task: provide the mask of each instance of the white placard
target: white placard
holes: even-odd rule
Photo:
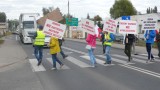
[[[47,19],[44,26],[43,32],[47,35],[52,36],[57,38],[62,39],[63,36],[66,29],[66,25],[61,24],[57,22]]]
[[[82,23],[81,26],[84,31],[90,34],[94,35],[95,34],[94,21],[93,21],[86,19],[82,19]]]
[[[112,33],[116,33],[117,23],[119,23],[115,20],[111,19],[108,19],[104,21],[104,24],[103,31],[106,31]]]
[[[153,18],[150,17],[150,18],[145,19],[142,24],[142,30],[156,30],[157,28],[157,19]]]
[[[77,30],[77,26],[71,26],[71,30],[73,31]]]
[[[137,22],[136,21],[124,20],[120,20],[119,23],[119,33],[124,34],[137,34]]]

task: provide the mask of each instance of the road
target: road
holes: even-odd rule
[[[105,56],[102,53],[102,48],[101,46],[97,46],[95,50],[95,54],[97,62],[97,66],[94,68],[90,66],[90,63],[86,48],[85,47],[86,43],[72,41],[67,39],[63,45],[63,51],[70,56],[65,59],[64,60],[60,54],[58,54],[58,58],[63,62],[65,66],[61,69],[55,70],[51,70],[52,66],[52,61],[50,53],[49,55],[49,50],[48,48],[44,48],[43,53],[43,61],[41,66],[36,66],[37,63],[33,53],[33,49],[32,45],[25,45],[21,44],[22,48],[24,49],[28,56],[28,63],[30,63],[30,68],[32,68],[33,73],[35,73],[39,80],[44,90],[159,90],[160,86],[159,87],[160,79],[160,62],[157,58],[155,62],[146,64],[146,56],[140,55],[133,56],[134,60],[130,63],[127,63],[127,58],[123,51],[120,49],[112,48],[111,50],[112,58],[113,62],[112,65],[104,65]],[[59,67],[58,65],[57,63],[57,67]]]

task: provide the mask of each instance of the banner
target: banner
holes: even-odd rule
[[[82,19],[82,23],[81,26],[84,31],[90,34],[94,35],[95,34],[94,21],[93,21],[86,19]]]
[[[106,31],[112,33],[116,33],[117,23],[119,23],[115,20],[109,19],[105,21],[104,20],[104,24],[103,31]]]
[[[151,18],[147,18],[147,19],[143,21],[142,28],[142,30],[156,30],[157,28],[157,19]]]
[[[124,34],[137,34],[137,22],[136,21],[124,20],[120,20],[119,23],[119,33]]]
[[[66,25],[61,24],[57,22],[47,19],[44,26],[43,32],[47,35],[52,36],[57,38],[62,39],[63,36],[66,29]]]

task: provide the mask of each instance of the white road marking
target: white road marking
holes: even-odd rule
[[[155,72],[144,69],[133,66],[129,65],[123,65],[121,64],[120,66],[131,69],[136,71],[150,75],[155,77],[160,78],[160,74]]]
[[[66,59],[71,62],[79,66],[80,67],[84,68],[87,67],[91,67],[91,65],[85,63],[79,60],[77,60],[77,59],[70,56],[69,55]]]
[[[133,57],[133,61],[135,61],[141,63],[146,64],[146,61],[134,58]],[[115,54],[111,56],[119,57],[125,59],[129,59],[127,58],[129,57],[125,56]]]
[[[140,54],[138,55],[148,56],[148,54]],[[158,56],[154,55],[153,54],[154,57],[159,58]]]
[[[144,56],[134,55],[133,56],[135,57],[145,59],[147,60],[148,57],[144,57],[145,55]],[[155,59],[155,61],[160,62],[160,60]],[[155,57],[155,56],[154,55],[154,57]]]
[[[62,48],[72,51],[78,53],[87,55],[89,53],[87,53],[80,51],[76,50],[66,47],[62,46]]]
[[[58,62],[56,62],[56,65],[57,69],[71,69],[69,67],[64,64],[62,68],[60,68],[60,66]],[[53,67],[53,63],[52,58],[46,58],[52,65]]]
[[[42,64],[38,66],[37,65],[38,61],[37,63],[37,59],[29,59],[29,61],[31,65],[33,72],[43,71],[47,71],[46,70],[43,66]]]
[[[96,58],[96,62],[101,65],[104,66],[111,66],[103,63],[105,63],[105,61],[101,60]],[[79,56],[85,59],[90,61],[90,57],[88,56]],[[110,64],[113,65],[115,64]]]
[[[112,57],[112,61],[123,64],[136,64],[134,63],[130,63],[132,62],[127,63],[127,61],[120,60]],[[106,56],[102,55],[96,55],[96,56],[106,59]]]

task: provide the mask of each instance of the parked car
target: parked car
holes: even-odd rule
[[[115,38],[115,41],[120,42],[122,42],[124,38],[125,37],[121,34],[114,34]]]

